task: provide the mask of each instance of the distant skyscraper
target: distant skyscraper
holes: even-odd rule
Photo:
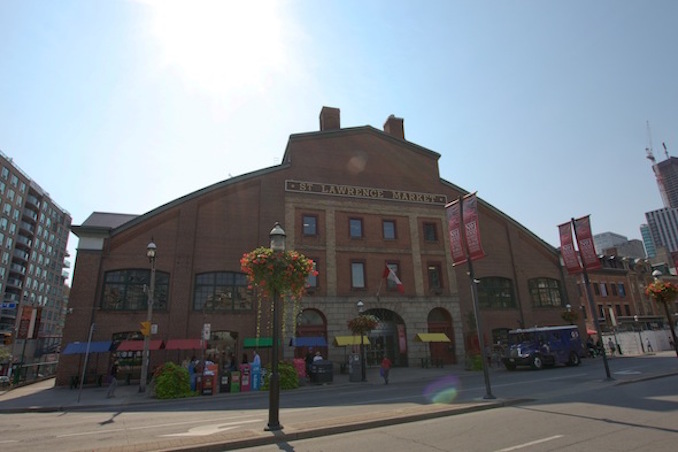
[[[655,245],[648,224],[643,224],[639,227],[647,255],[650,258],[654,258],[657,254]]]
[[[646,212],[647,223],[655,249],[655,254],[658,247],[664,247],[668,252],[678,251],[678,208],[664,208],[649,212]]]
[[[602,233],[593,235],[594,245],[595,249],[598,254],[602,254],[606,248],[607,249],[612,248],[618,245],[628,242],[628,238],[625,236],[611,232],[606,232]]]
[[[604,232],[593,236],[594,246],[598,254],[612,254],[625,257],[634,258],[639,258],[643,259],[647,256],[643,244],[640,240],[634,239],[630,240],[625,236],[611,232]]]
[[[660,193],[665,207],[678,208],[678,158],[674,157],[668,157],[666,160],[656,163],[653,168],[657,177]]]

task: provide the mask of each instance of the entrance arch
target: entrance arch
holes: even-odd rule
[[[368,333],[370,344],[365,347],[366,362],[366,366],[378,366],[385,355],[389,358],[394,366],[405,367],[408,365],[407,352],[407,340],[405,324],[402,318],[398,314],[393,311],[379,308],[366,310],[365,314],[373,315],[379,319],[379,324],[375,329]]]
[[[455,341],[454,330],[452,324],[452,317],[448,311],[442,308],[434,308],[429,312],[427,320],[429,333],[443,333],[452,341],[448,343],[429,343],[430,354],[432,362],[441,362],[444,364],[457,364],[455,349]]]
[[[327,344],[327,321],[323,313],[315,309],[310,308],[304,310],[298,315],[297,320],[296,337],[299,338],[321,337],[325,339],[325,344]],[[314,352],[320,351],[324,359],[328,359],[328,349],[327,345],[323,346],[314,345],[316,346],[303,345],[295,347],[294,358],[305,358],[308,352],[312,350]]]

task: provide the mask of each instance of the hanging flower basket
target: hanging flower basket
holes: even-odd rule
[[[660,302],[665,303],[674,301],[678,296],[678,286],[670,282],[666,282],[658,280],[655,280],[646,287],[645,292],[648,296],[652,297],[656,302]]]
[[[271,297],[274,291],[282,297],[288,296],[294,300],[300,300],[304,294],[307,286],[307,280],[310,275],[317,276],[317,272],[314,268],[314,261],[295,251],[288,251],[280,252],[264,247],[260,247],[243,255],[240,262],[242,271],[246,273],[250,287],[259,290],[264,297]]]
[[[354,334],[363,334],[376,328],[379,322],[378,318],[372,315],[360,315],[352,319],[347,322],[348,329]]]

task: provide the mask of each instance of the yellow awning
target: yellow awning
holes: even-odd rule
[[[361,344],[361,340],[360,336],[336,336],[333,342],[334,346],[340,346],[359,345]],[[363,336],[363,344],[366,345],[370,344],[368,336]]]
[[[450,342],[452,341],[443,333],[418,333],[415,337],[414,342]]]

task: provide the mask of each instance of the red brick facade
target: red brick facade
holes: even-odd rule
[[[86,341],[91,322],[96,324],[93,340],[111,340],[116,333],[138,330],[138,324],[145,319],[145,310],[121,311],[100,308],[106,271],[149,268],[145,247],[152,238],[157,247],[156,270],[169,274],[168,310],[155,312],[152,319],[158,330],[153,339],[198,338],[204,322],[211,324],[211,331],[237,332],[237,340],[226,351],[241,356],[245,337],[268,336],[268,308],[216,313],[193,309],[196,275],[208,272],[239,272],[239,258],[246,252],[269,243],[269,232],[277,220],[286,231],[286,246],[316,260],[319,269],[317,284],[302,301],[302,309],[312,311],[321,322],[299,326],[305,335],[322,335],[329,343],[322,353],[337,363],[344,363],[347,350],[331,345],[335,336],[350,336],[346,322],[357,314],[356,301],[363,300],[365,310],[384,320],[373,334],[367,362],[375,362],[385,352],[397,366],[418,365],[420,358],[433,357],[448,363],[463,360],[472,347],[474,326],[468,319],[473,310],[466,265],[454,268],[451,263],[444,205],[467,192],[441,178],[438,169],[439,154],[404,140],[403,120],[395,117],[388,118],[384,132],[368,126],[340,130],[339,110],[324,108],[320,131],[291,136],[281,165],[230,179],[190,194],[133,219],[108,226],[93,225],[96,214],[73,230],[80,238],[70,301],[73,312],[66,324],[63,342]],[[498,330],[538,324],[563,324],[560,316],[566,303],[576,300],[574,287],[565,283],[557,251],[503,213],[481,200],[479,206],[481,234],[486,257],[474,263],[475,278],[498,277],[511,280],[516,307],[481,310],[485,341],[496,339]],[[534,307],[528,281],[537,277],[558,281],[562,289],[562,306]],[[79,371],[81,355],[61,356],[57,384],[64,384]],[[389,289],[381,277],[386,264],[396,265],[405,293]],[[421,344],[414,340],[417,333],[444,332],[451,338],[451,344]],[[306,352],[288,345],[293,329],[291,318],[285,318],[284,358]],[[151,367],[163,361],[182,359],[187,352],[153,351]],[[364,288],[353,288],[351,263],[363,264],[365,280]],[[104,373],[110,356],[100,353],[90,366],[91,372]],[[315,235],[304,234],[304,215],[317,220]],[[352,238],[349,229],[351,219],[362,223],[362,236]],[[431,287],[429,267],[440,270],[440,287]],[[395,238],[383,238],[384,221],[395,226]],[[264,352],[262,358],[265,364],[271,358]]]

